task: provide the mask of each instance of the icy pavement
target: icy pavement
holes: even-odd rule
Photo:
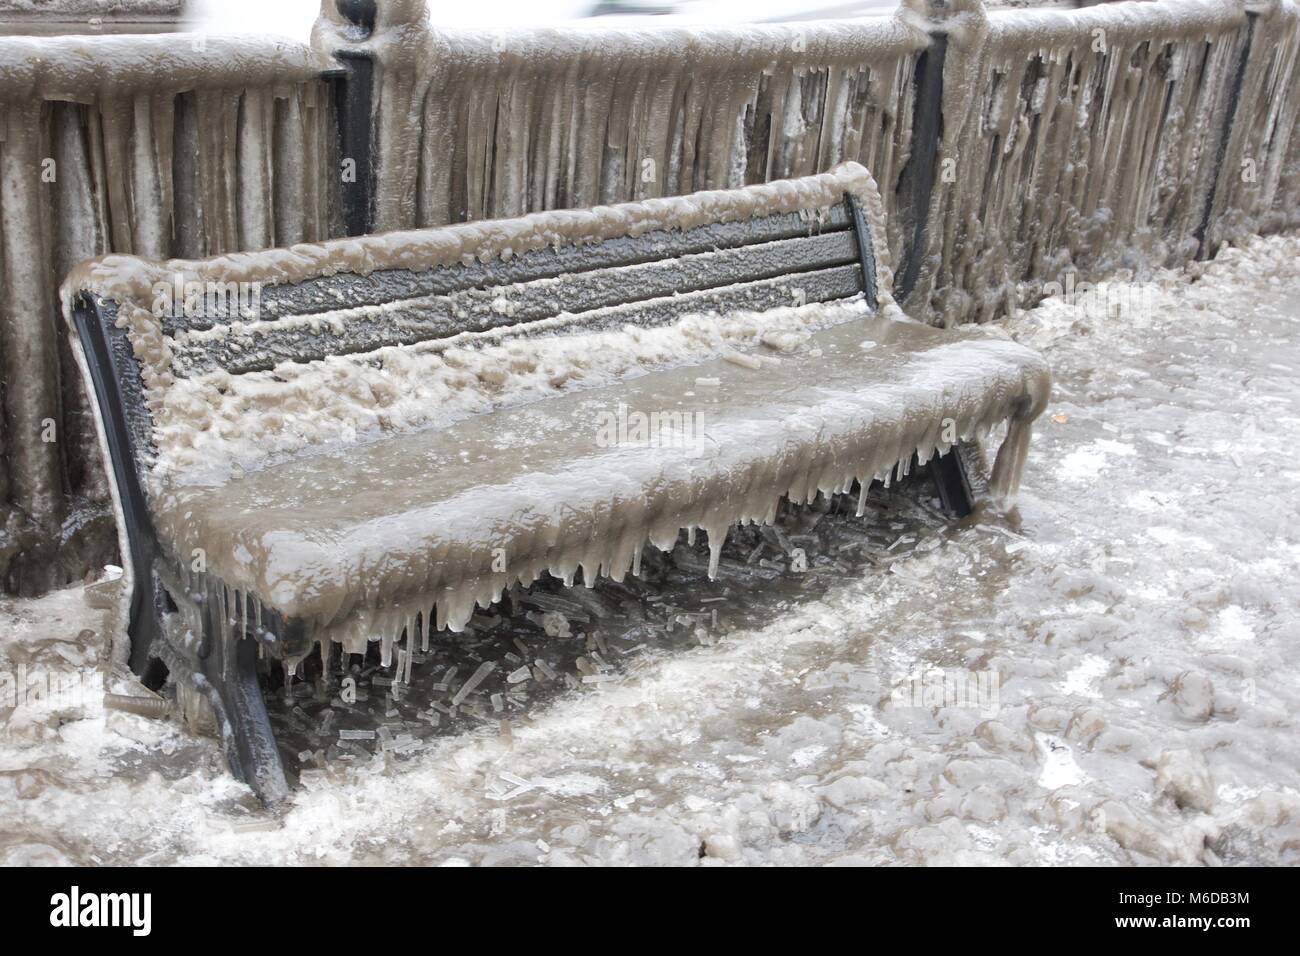
[[[392,750],[324,761],[279,816],[266,815],[220,771],[216,748],[166,723],[99,709],[92,695],[60,712],[3,695],[19,673],[83,672],[93,664],[103,615],[86,607],[79,589],[0,608],[0,862],[775,863],[1300,863],[1300,676],[1300,407],[1300,239],[1274,237],[1225,254],[1199,276],[1163,272],[1149,285],[1118,284],[1073,306],[1056,299],[1006,324],[1015,337],[1043,350],[1056,371],[1056,394],[1036,436],[1017,514],[903,542],[906,557],[783,606],[761,627],[724,629],[702,642],[648,648],[606,679],[554,694],[513,722],[507,738],[493,718],[400,756]]]

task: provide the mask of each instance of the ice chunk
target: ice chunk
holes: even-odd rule
[[[496,665],[495,661],[484,661],[472,674],[452,698],[452,706],[458,705],[481,684],[484,679],[495,669]]]

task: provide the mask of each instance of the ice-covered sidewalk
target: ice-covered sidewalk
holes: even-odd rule
[[[1163,272],[1146,285],[1119,282],[1070,305],[1058,298],[1007,323],[1013,336],[1044,351],[1056,374],[1055,397],[1036,434],[1016,521],[987,521],[910,544],[911,557],[790,609],[761,630],[732,633],[688,652],[643,655],[623,679],[561,697],[502,739],[494,729],[440,740],[413,759],[341,763],[311,777],[280,818],[264,816],[220,770],[216,748],[163,723],[84,707],[58,719],[30,719],[0,698],[0,862],[235,862],[732,863],[1294,863],[1300,861],[1300,460],[1300,237],[1257,239],[1193,273]],[[92,664],[95,641],[81,630],[104,625],[73,590],[35,602],[0,604],[0,672]]]

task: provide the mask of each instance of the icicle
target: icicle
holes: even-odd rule
[[[708,571],[708,577],[711,581],[716,579],[722,550],[726,539],[729,526],[724,525],[708,528],[707,533],[710,556]]]
[[[225,622],[224,609],[218,604],[218,613],[220,617],[220,623],[218,639],[222,642],[222,671],[224,680],[229,681],[233,678],[233,670],[234,656],[237,652],[237,643],[238,639],[231,628]],[[215,587],[210,582],[208,586],[209,599],[219,602],[221,599]],[[257,646],[261,649],[262,645],[260,641]]]
[[[229,609],[229,590],[223,583],[219,590],[218,612],[220,620],[220,625],[224,632],[231,629],[231,615]]]
[[[859,492],[856,513],[856,517],[861,517],[865,514],[866,502],[869,488],[871,481],[870,477],[863,476],[859,481]]]
[[[1032,430],[1032,419],[1012,421],[1002,445],[997,454],[990,478],[990,487],[996,499],[1004,506],[1013,502],[1018,490],[1026,459]]]
[[[415,633],[415,615],[407,614],[405,624],[406,634],[404,668],[402,682],[409,685],[413,666]]]

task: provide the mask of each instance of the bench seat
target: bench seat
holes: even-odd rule
[[[641,375],[625,383],[579,391],[466,419],[443,428],[411,433],[280,463],[221,484],[172,486],[156,501],[156,522],[179,554],[203,548],[209,566],[229,587],[257,595],[287,617],[306,620],[319,641],[337,640],[355,652],[378,636],[390,643],[415,616],[437,604],[437,626],[461,629],[478,603],[487,606],[516,579],[527,583],[546,570],[567,579],[599,573],[622,579],[647,540],[669,549],[683,526],[703,528],[716,549],[734,521],[771,519],[781,494],[800,500],[885,475],[919,449],[922,462],[955,431],[965,438],[1010,418],[1027,423],[1040,412],[1048,390],[1048,370],[1033,351],[980,331],[953,332],[865,313],[863,317],[816,333],[796,353],[781,355],[763,347],[759,369],[725,358]]]

